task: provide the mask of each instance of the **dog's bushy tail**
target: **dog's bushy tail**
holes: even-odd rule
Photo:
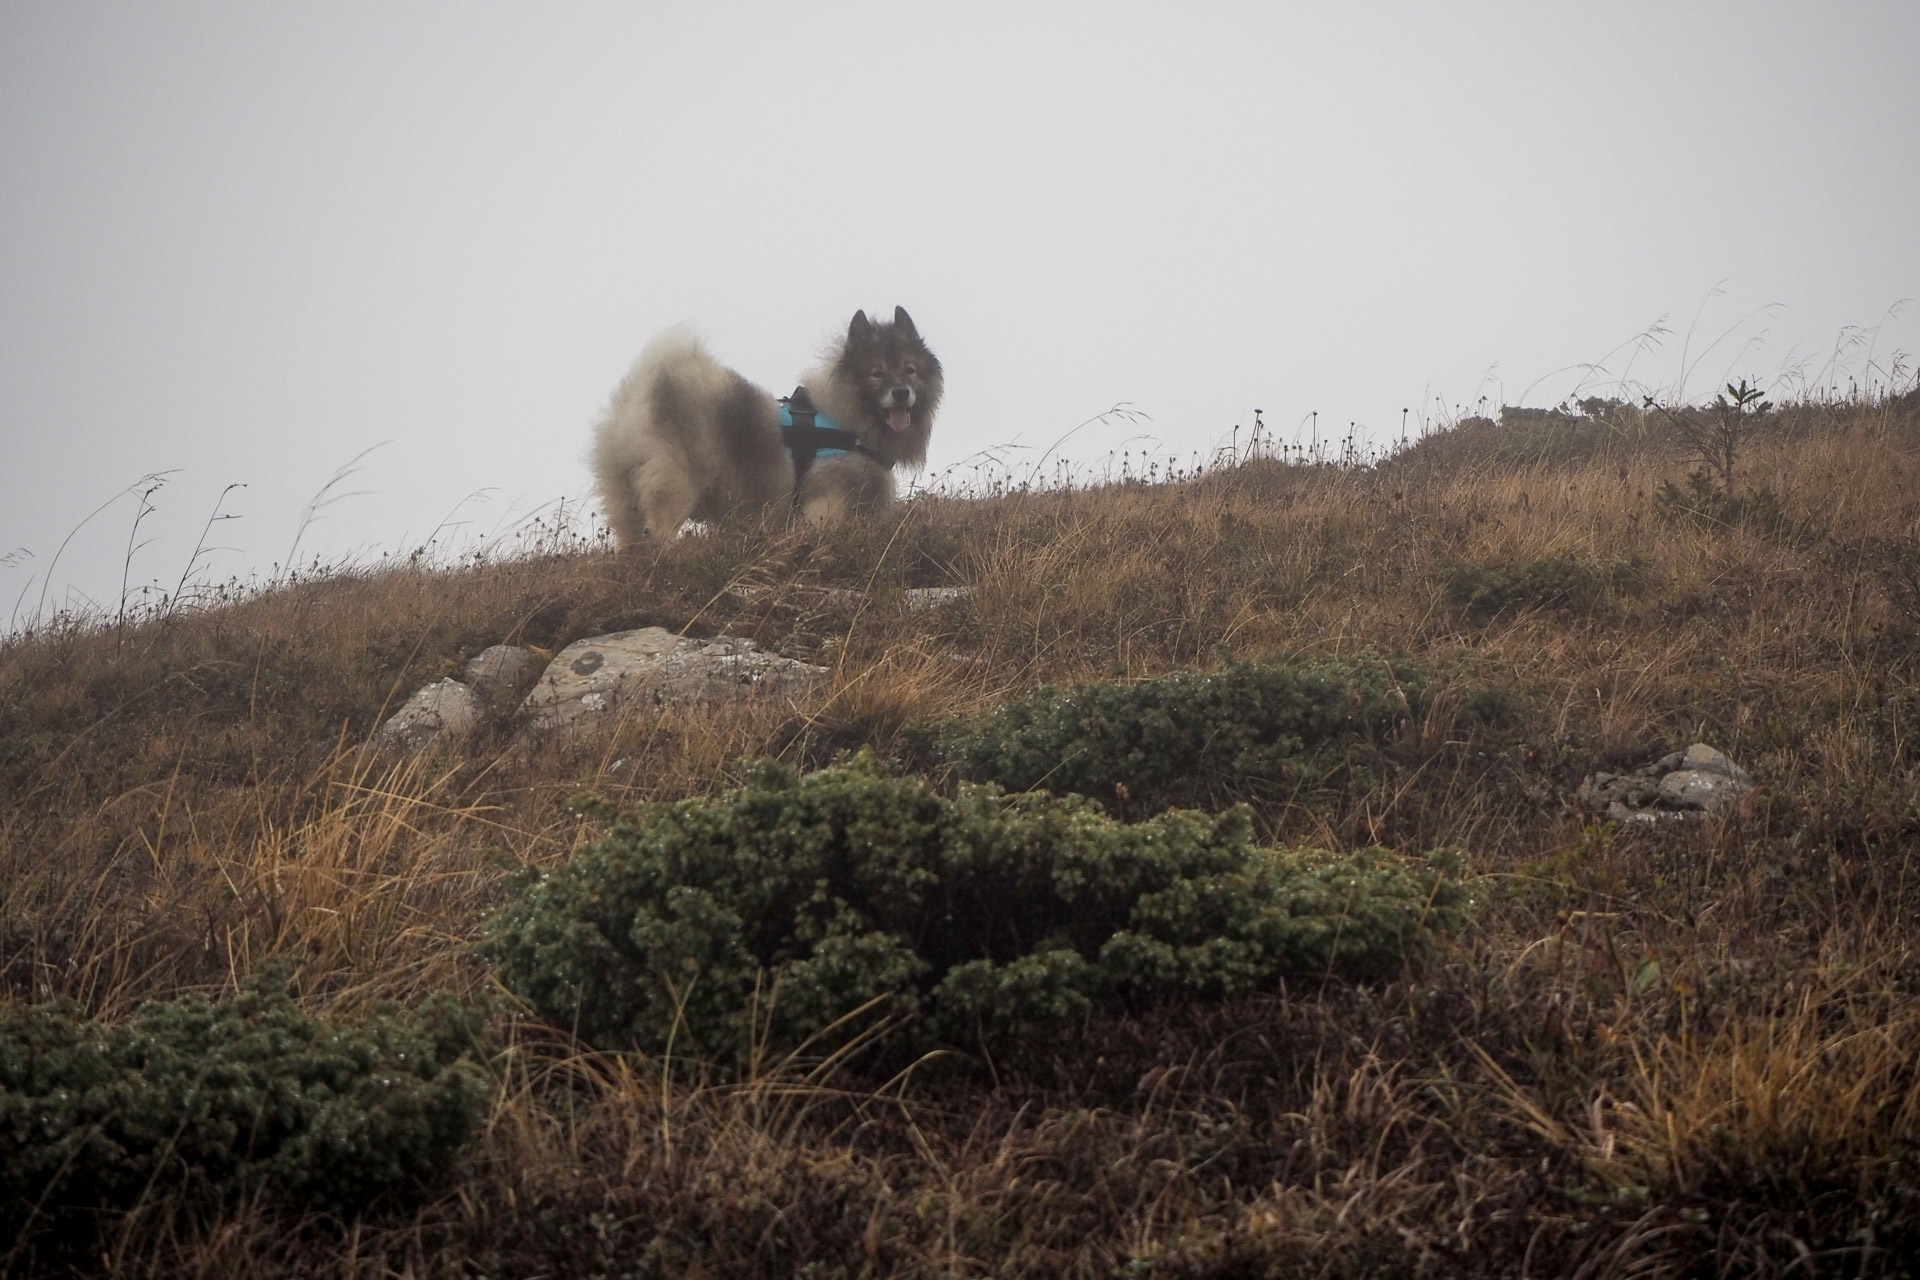
[[[646,344],[613,394],[597,428],[589,460],[604,515],[621,546],[631,546],[647,535],[648,514],[641,501],[641,469],[657,449],[661,431],[654,414],[655,389],[668,380],[698,380],[703,373],[719,369],[690,326],[680,325],[661,332]]]
[[[691,362],[710,365],[714,362],[696,331],[689,324],[678,324],[663,330],[646,343],[637,357],[621,389],[650,386],[658,375]]]

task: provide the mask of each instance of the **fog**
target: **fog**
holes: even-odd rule
[[[1782,394],[1911,378],[1899,355],[1919,348],[1920,242],[1920,28],[1910,4],[1496,4],[904,5],[109,4],[6,1],[0,16],[0,610],[11,628],[62,609],[115,611],[126,589],[272,575],[293,556],[330,563],[504,539],[529,519],[589,508],[584,451],[593,420],[641,344],[664,325],[690,320],[724,359],[766,387],[783,390],[855,310],[907,306],[948,370],[928,476],[951,483],[974,476],[983,450],[1017,470],[1052,448],[1092,476],[1120,452],[1191,460],[1262,419],[1283,441],[1355,437],[1372,448],[1499,403],[1551,404],[1574,392],[1697,399],[1742,376]]]

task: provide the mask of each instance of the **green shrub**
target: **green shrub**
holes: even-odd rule
[[[1573,557],[1553,556],[1518,564],[1477,565],[1463,564],[1451,567],[1444,576],[1447,599],[1480,622],[1524,609],[1547,608],[1583,611],[1599,607],[1611,591],[1631,591],[1641,586],[1645,566],[1628,560],[1606,568]]]
[[[261,1190],[320,1208],[348,1208],[440,1166],[466,1140],[485,1095],[483,1076],[463,1054],[474,1038],[470,1020],[448,1003],[415,1013],[390,1008],[352,1025],[322,1022],[304,1014],[273,977],[263,977],[219,1005],[195,997],[147,1003],[125,1025],[103,1025],[67,1001],[0,1009],[0,1232],[17,1231],[32,1222],[84,1223],[94,1210],[127,1208],[145,1198],[180,1196],[205,1203]]]
[[[1788,512],[1779,494],[1767,485],[1736,492],[1717,488],[1713,478],[1701,470],[1690,471],[1684,488],[1670,479],[1663,481],[1652,497],[1656,515],[1667,524],[1706,529],[1744,527],[1759,535],[1793,546],[1811,546],[1819,534],[1811,520],[1797,521]]]
[[[996,783],[1009,790],[1048,789],[1094,797],[1125,818],[1177,807],[1217,807],[1236,801],[1285,799],[1340,785],[1366,787],[1378,745],[1394,728],[1421,713],[1425,677],[1409,667],[1376,659],[1286,666],[1239,664],[1214,673],[1188,672],[1142,681],[1039,691],[981,718],[945,725],[936,731],[939,753],[965,778]]]
[[[1889,604],[1911,624],[1920,625],[1920,533],[1909,532],[1898,538],[1873,537],[1859,545],[1858,555],[1878,579]]]
[[[1727,498],[1733,495],[1738,464],[1747,447],[1772,421],[1768,416],[1773,407],[1761,390],[1744,379],[1738,384],[1729,383],[1710,406],[1673,408],[1659,404],[1650,396],[1644,398],[1643,406],[1664,421],[1669,438],[1703,467],[1697,473],[1710,489]]]
[[[1499,409],[1499,427],[1494,459],[1515,464],[1574,464],[1588,460],[1619,441],[1633,418],[1631,408],[1618,400],[1588,398],[1577,405],[1544,409],[1504,406]]]
[[[896,1048],[1001,1042],[1061,1027],[1111,1003],[1173,995],[1220,995],[1257,989],[1288,973],[1366,975],[1392,971],[1422,951],[1459,910],[1452,883],[1381,853],[1344,858],[1256,847],[1247,813],[1170,812],[1134,826],[1113,821],[1084,799],[965,785],[949,800],[920,778],[898,776],[868,755],[803,776],[777,765],[756,766],[747,785],[717,798],[643,807],[490,920],[486,949],[508,984],[548,1019],[606,1047],[634,1046],[739,1071],[754,1052],[825,1051],[845,1041],[858,1009],[912,1024],[888,1042]]]

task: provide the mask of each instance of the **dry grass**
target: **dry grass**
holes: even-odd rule
[[[1899,1275],[1920,1252],[1920,1007],[1913,939],[1920,891],[1920,622],[1905,595],[1920,548],[1920,405],[1906,401],[1790,407],[1740,462],[1739,485],[1776,494],[1788,526],[1665,521],[1653,495],[1682,468],[1644,423],[1563,455],[1478,428],[1441,436],[1367,471],[1252,461],[1179,483],[915,500],[880,520],[816,532],[731,528],[623,558],[587,546],[493,563],[353,570],[127,626],[66,621],[0,644],[0,985],[13,1001],[69,995],[109,1018],[181,990],[223,991],[274,957],[294,957],[301,996],[318,1010],[449,990],[496,1003],[494,1111],[457,1184],[346,1224],[250,1205],[216,1221],[172,1219],[164,1203],[107,1226],[100,1255],[64,1262],[110,1275],[1211,1276],[1306,1275]],[[644,1060],[591,1053],[515,1013],[468,945],[518,869],[559,861],[595,827],[567,805],[583,789],[623,802],[715,792],[749,754],[815,763],[860,742],[911,752],[910,725],[986,707],[1042,684],[1148,674],[1239,659],[1371,653],[1406,657],[1436,673],[1431,710],[1390,752],[1375,787],[1316,807],[1273,805],[1258,816],[1276,838],[1465,851],[1479,921],[1436,968],[1372,990],[1325,985],[1222,1006],[1142,1010],[992,1068],[935,1061],[891,1082],[774,1063],[746,1085],[691,1087]],[[505,706],[464,749],[394,765],[360,750],[385,709],[489,643],[553,648],[588,634],[651,624],[744,636],[833,667],[832,689],[807,705],[635,716],[594,742],[528,741]],[[1726,749],[1764,784],[1739,812],[1704,825],[1627,831],[1590,824],[1564,803],[1586,771],[1632,765],[1698,738]],[[1576,594],[1475,612],[1459,603],[1461,574],[1548,561],[1591,568]],[[971,585],[966,604],[915,614],[901,587]]]

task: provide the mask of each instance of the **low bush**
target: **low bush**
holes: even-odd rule
[[[37,1227],[84,1228],[100,1209],[124,1209],[163,1192],[170,1203],[230,1203],[242,1194],[280,1195],[307,1207],[344,1210],[437,1169],[466,1141],[487,1091],[483,1075],[467,1057],[477,1028],[451,1003],[414,1012],[388,1008],[354,1024],[325,1022],[305,1015],[271,975],[219,1004],[189,997],[143,1005],[125,1025],[104,1025],[67,1001],[0,1009],[0,1235]]]
[[[1516,564],[1459,564],[1445,571],[1445,591],[1448,599],[1475,620],[1484,621],[1524,609],[1552,608],[1578,612],[1599,607],[1611,592],[1635,590],[1646,574],[1643,565],[1627,560],[1607,568],[1573,557],[1553,556]]]
[[[1650,420],[1643,409],[1617,399],[1592,397],[1550,408],[1500,406],[1496,419],[1476,413],[1423,435],[1376,466],[1380,475],[1397,477],[1434,468],[1457,473],[1484,467],[1537,467],[1574,468],[1593,464],[1596,459],[1632,451],[1645,436]]]
[[[938,753],[964,777],[1016,791],[1041,788],[1093,797],[1124,818],[1175,807],[1219,807],[1233,802],[1303,799],[1328,788],[1364,789],[1371,781],[1376,751],[1392,731],[1422,711],[1425,675],[1410,667],[1374,658],[1293,665],[1236,664],[1218,672],[1184,672],[1154,679],[1040,691],[979,718],[951,723],[936,730]]]
[[[1910,531],[1900,538],[1871,537],[1860,544],[1857,553],[1878,579],[1888,603],[1910,624],[1920,625],[1920,531]]]
[[[1256,990],[1286,974],[1364,976],[1399,970],[1458,917],[1461,897],[1450,880],[1380,852],[1342,857],[1256,846],[1245,809],[1214,815],[1177,810],[1133,826],[1113,821],[1084,799],[963,784],[953,799],[867,755],[803,776],[777,765],[756,765],[745,786],[714,799],[652,805],[614,821],[608,833],[491,919],[486,949],[507,983],[546,1018],[598,1044],[696,1059],[724,1072],[747,1069],[756,1053],[831,1052],[883,1016],[911,1024],[887,1043],[913,1051],[937,1044],[1004,1045],[1067,1026],[1098,1008],[1170,996],[1209,996]]]
[[[1789,513],[1780,495],[1768,485],[1736,491],[1719,488],[1705,471],[1696,470],[1689,473],[1684,486],[1665,479],[1652,495],[1656,516],[1669,525],[1706,529],[1743,527],[1763,537],[1792,546],[1808,548],[1818,541],[1819,531],[1810,519],[1797,520]]]
[[[1618,400],[1592,398],[1550,409],[1501,406],[1495,460],[1508,463],[1569,465],[1585,462],[1620,442],[1639,422],[1633,408]]]

